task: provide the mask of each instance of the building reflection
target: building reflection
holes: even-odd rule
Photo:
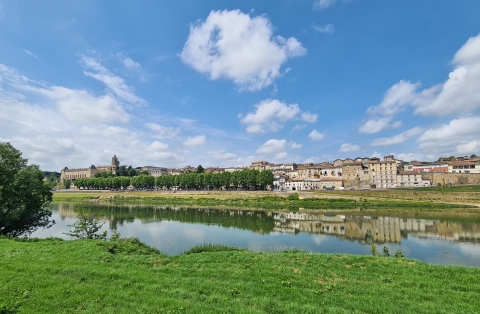
[[[296,234],[302,232],[313,234],[321,234],[332,235],[342,239],[357,241],[361,243],[401,243],[402,238],[406,238],[410,235],[420,238],[433,238],[459,242],[463,242],[480,243],[480,224],[410,218],[386,217],[373,216],[339,215],[314,214],[310,213],[275,213],[274,215],[276,232],[289,233]]]

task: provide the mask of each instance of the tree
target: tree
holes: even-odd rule
[[[71,184],[71,180],[64,180],[63,184],[65,189],[69,189]]]
[[[471,157],[469,158],[477,158],[477,155],[473,154],[469,156]]]
[[[203,165],[198,165],[196,171],[196,173],[204,173],[205,171],[203,167],[201,166]]]
[[[68,225],[74,229],[67,233],[62,233],[72,237],[82,239],[97,239],[106,240],[107,234],[107,230],[102,233],[97,233],[102,227],[105,223],[98,219],[99,218],[94,217],[92,213],[82,208],[80,208],[77,214],[77,221],[72,225]]]
[[[49,220],[52,214],[52,212],[44,208],[52,201],[52,194],[48,186],[43,183],[44,173],[35,165],[31,165],[27,166],[27,159],[22,158],[22,153],[16,149],[9,143],[0,143],[0,235],[4,235],[16,237],[30,234],[40,227],[47,228],[51,227],[55,222]]]

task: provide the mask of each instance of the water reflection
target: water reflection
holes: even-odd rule
[[[439,239],[448,241],[480,243],[480,224],[474,223],[462,223],[449,221],[421,219],[415,218],[381,217],[362,216],[352,215],[332,215],[305,213],[275,213],[274,217],[276,225],[274,230],[279,232],[292,233],[306,232],[312,234],[329,234],[344,239],[357,240],[361,243],[384,243],[388,242],[401,244],[402,239],[407,239],[409,235],[421,238]]]
[[[167,206],[123,206],[90,204],[86,207],[95,211],[107,222],[103,228],[118,231],[125,237],[134,236],[168,254],[178,254],[187,249],[203,242],[220,243],[246,248],[256,251],[272,251],[288,248],[296,248],[314,252],[370,254],[370,244],[374,242],[388,247],[393,251],[399,244],[409,257],[436,264],[454,264],[474,266],[480,266],[480,225],[477,219],[457,221],[450,219],[420,219],[416,217],[394,217],[351,215],[331,215],[323,213],[302,212],[292,213],[226,209],[197,209]],[[76,215],[74,204],[53,204],[52,209],[57,223],[54,227],[43,232],[37,231],[33,236],[62,236],[61,233],[69,230],[68,225],[74,223]]]

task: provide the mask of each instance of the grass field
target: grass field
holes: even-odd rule
[[[114,243],[93,240],[63,241],[56,239],[21,241],[0,238],[0,313],[243,313],[478,313],[480,309],[478,297],[480,293],[480,268],[431,266],[414,260],[379,257],[315,254],[299,252],[258,253],[214,246],[209,248],[197,248],[178,256],[166,256],[135,241],[120,240]]]
[[[327,192],[299,192],[299,199],[291,199],[293,193],[255,192],[197,192],[196,191],[177,193],[147,192],[70,192],[54,193],[54,202],[96,202],[123,203],[153,205],[210,206],[226,206],[236,208],[250,208],[284,210],[297,210],[302,209],[313,210],[317,209],[328,210],[349,210],[353,209],[374,210],[394,210],[403,209],[408,210],[413,209],[421,211],[450,211],[454,210],[465,211],[477,211],[478,207],[467,202],[455,204],[435,202],[430,199],[421,199],[403,198],[396,196],[392,196],[392,193],[413,193],[409,191],[392,191],[380,192],[376,191],[360,192],[349,191]]]

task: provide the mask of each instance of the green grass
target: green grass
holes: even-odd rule
[[[434,186],[430,187],[410,188],[400,188],[397,190],[413,190],[421,192],[435,192],[433,191],[442,192],[480,192],[480,186],[478,185],[467,185],[463,186]]]
[[[255,197],[237,197],[221,198],[198,196],[200,195],[179,197],[165,196],[132,196],[119,193],[105,197],[98,195],[78,193],[71,193],[67,194],[59,193],[54,193],[54,202],[93,202],[117,204],[170,205],[204,207],[215,207],[254,208],[272,210],[299,210],[300,208],[312,210],[319,209],[333,209],[337,210],[346,209],[362,209],[366,210],[373,209],[414,209],[428,211],[449,211],[453,209],[478,208],[477,206],[454,204],[438,203],[430,201],[414,201],[366,199],[359,200],[348,198],[302,198],[298,199],[290,197],[271,196]]]
[[[218,246],[216,251],[167,256],[132,240],[125,240],[114,243],[91,240],[65,241],[54,239],[27,241],[0,239],[0,313],[240,313],[478,313],[480,309],[478,298],[480,291],[480,268],[431,266],[414,260],[361,256],[314,254],[293,251],[277,253],[257,253],[242,251],[223,250]]]

